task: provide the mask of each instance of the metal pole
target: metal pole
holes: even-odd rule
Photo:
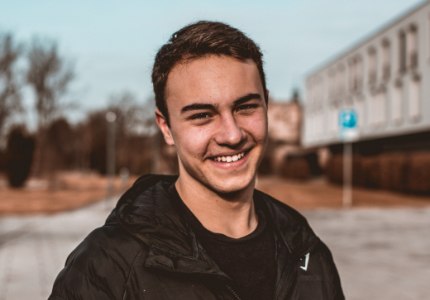
[[[108,177],[107,192],[107,200],[113,196],[114,188],[114,184],[113,179],[114,181],[115,167],[115,146],[116,114],[110,111],[106,113],[107,129],[106,154],[106,169]]]
[[[343,199],[342,203],[344,208],[348,208],[352,206],[352,166],[352,143],[350,142],[345,142],[343,146],[343,182]]]

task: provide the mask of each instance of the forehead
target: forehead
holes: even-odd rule
[[[166,85],[166,101],[170,111],[173,106],[186,104],[190,102],[217,103],[232,101],[249,93],[259,93],[263,98],[263,89],[257,66],[252,60],[240,60],[226,56],[218,56],[213,55],[186,61],[175,66],[170,73]]]

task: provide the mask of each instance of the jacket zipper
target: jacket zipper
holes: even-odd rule
[[[294,273],[294,264],[290,264],[292,265],[288,266],[288,270],[285,270],[285,272],[284,279],[286,283],[285,283],[286,285],[284,289],[286,293],[286,295],[289,295],[291,291],[290,290],[293,283],[293,278],[292,274]],[[279,293],[280,293],[278,289],[276,287],[275,290],[275,299],[281,299]],[[279,284],[278,281],[277,284]]]
[[[233,295],[236,300],[241,300],[241,299],[235,290],[229,285],[226,286],[227,288]]]

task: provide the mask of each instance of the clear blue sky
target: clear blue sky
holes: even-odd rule
[[[351,1],[329,0],[276,0],[256,1],[220,0],[216,1],[190,0],[175,1],[159,0],[131,0],[125,1],[77,0],[73,1],[55,0],[20,0],[8,1],[0,0],[0,31],[10,31],[21,41],[30,41],[33,36],[46,37],[58,41],[60,53],[75,63],[76,79],[67,98],[78,100],[82,112],[106,105],[109,95],[125,90],[133,92],[142,100],[149,97],[152,92],[150,73],[155,53],[174,31],[189,23],[203,19],[224,21],[244,31],[260,45],[265,56],[265,66],[270,92],[276,99],[287,99],[295,86],[301,87],[304,75],[329,58],[342,51],[399,15],[423,2],[422,0],[369,0]],[[32,105],[31,94],[26,93],[26,104]]]

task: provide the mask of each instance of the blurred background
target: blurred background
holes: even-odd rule
[[[243,31],[258,43],[263,51],[270,98],[269,111],[269,145],[259,172],[258,187],[305,214],[317,232],[328,244],[338,265],[347,299],[429,299],[427,280],[430,271],[430,215],[430,2],[415,0],[394,0],[342,2],[333,0],[271,1],[126,1],[0,1],[0,299],[46,299],[56,276],[64,264],[67,254],[94,228],[101,225],[121,193],[142,173],[177,173],[175,148],[166,146],[154,123],[154,104],[150,74],[155,53],[173,32],[185,25],[202,19],[223,21]]]

